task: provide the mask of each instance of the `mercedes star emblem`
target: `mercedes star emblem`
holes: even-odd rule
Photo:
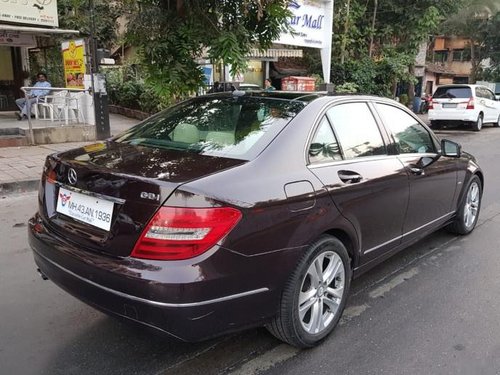
[[[75,185],[77,181],[77,175],[76,171],[72,168],[70,168],[68,172],[68,180],[70,184]]]

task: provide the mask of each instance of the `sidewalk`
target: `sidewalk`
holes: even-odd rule
[[[51,153],[79,147],[92,142],[69,142],[71,143],[48,144],[36,146],[8,147],[0,148],[0,196],[13,192],[20,192],[33,190],[37,189],[43,166],[46,156]],[[139,122],[139,120],[128,118],[120,115],[110,114],[110,120],[111,134],[115,135],[131,127]],[[19,122],[16,121],[18,127]]]

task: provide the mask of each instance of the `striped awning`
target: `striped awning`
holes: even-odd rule
[[[249,55],[246,57],[253,58],[268,58],[289,57],[303,57],[303,51],[300,49],[273,49],[261,50],[254,48],[256,49],[251,49]]]

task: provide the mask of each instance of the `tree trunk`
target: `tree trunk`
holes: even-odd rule
[[[413,82],[414,81],[410,81],[408,87],[408,93],[409,103],[412,107],[415,96],[415,86]],[[415,75],[415,67],[414,63],[413,63],[409,65],[409,72],[412,77],[416,76]]]
[[[474,84],[476,81],[477,77],[477,73],[480,63],[478,56],[476,56],[476,51],[475,46],[473,41],[471,39],[471,44],[470,48],[471,54],[471,70],[469,78],[469,83]]]
[[[347,0],[346,11],[346,17],[344,25],[344,30],[342,40],[340,55],[341,59],[340,60],[341,64],[344,64],[345,58],[345,52],[347,40],[347,35],[349,23],[350,9],[350,1],[352,0]]]
[[[374,40],[375,26],[377,13],[378,5],[378,0],[374,0],[374,8],[372,22],[371,29],[371,33],[369,49],[369,56],[371,59],[373,52],[373,46]]]

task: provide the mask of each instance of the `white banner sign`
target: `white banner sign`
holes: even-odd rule
[[[58,27],[57,0],[0,0],[0,21],[4,21],[41,26],[47,26]]]
[[[36,42],[33,35],[29,34],[22,34],[16,31],[0,30],[0,45],[4,45],[16,47],[27,47],[36,46]]]
[[[288,33],[283,33],[275,43],[315,48],[325,48],[325,33],[331,33],[331,29],[327,30],[325,19],[326,8],[325,5],[328,2],[317,0],[298,0],[290,2],[289,9],[294,15],[289,20],[289,24],[296,34]]]

